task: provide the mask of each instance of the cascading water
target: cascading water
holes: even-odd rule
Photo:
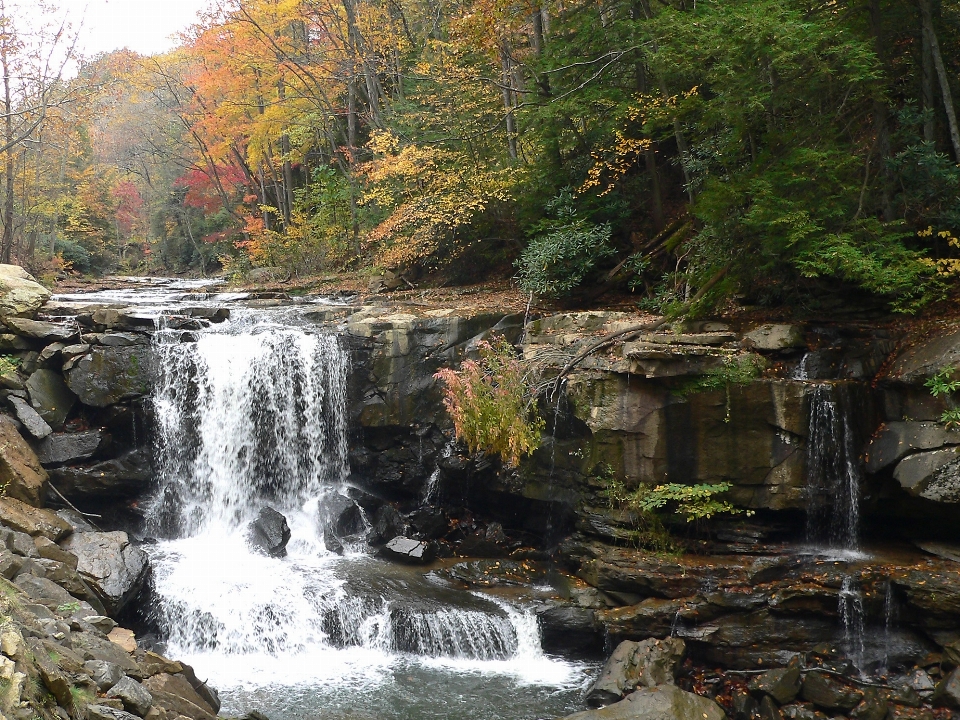
[[[807,482],[807,542],[816,548],[855,554],[860,548],[860,492],[862,473],[852,423],[848,415],[850,405],[849,386],[842,384],[825,383],[814,385],[809,394],[809,418],[806,462]]]
[[[226,711],[262,710],[274,720],[313,718],[460,718],[466,697],[473,717],[510,718],[565,714],[575,708],[588,667],[543,656],[535,615],[500,599],[441,588],[413,569],[387,564],[355,551],[342,558],[325,550],[317,518],[326,498],[338,492],[347,472],[346,383],[348,359],[335,336],[313,333],[286,320],[270,323],[263,314],[243,316],[185,339],[179,330],[157,330],[155,344],[160,375],[154,395],[159,489],[148,511],[148,527],[161,541],[148,548],[153,558],[158,621],[171,655],[183,658],[224,692]],[[285,514],[293,533],[284,559],[251,552],[246,537],[248,523],[265,504]]]

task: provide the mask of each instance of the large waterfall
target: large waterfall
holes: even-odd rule
[[[172,656],[184,658],[225,693],[225,710],[262,709],[274,720],[314,717],[454,718],[462,716],[464,698],[473,698],[472,717],[513,718],[562,713],[576,701],[586,668],[543,655],[534,614],[511,600],[452,590],[425,578],[420,570],[392,565],[356,550],[341,558],[325,550],[317,516],[326,496],[340,491],[347,472],[346,381],[349,361],[337,337],[261,313],[250,314],[186,337],[178,330],[158,330],[155,343],[160,375],[153,399],[156,422],[156,459],[161,485],[148,510],[148,526],[160,541],[151,547],[159,609],[157,619]],[[247,524],[266,504],[284,513],[293,531],[286,558],[273,558],[251,551],[246,540]]]

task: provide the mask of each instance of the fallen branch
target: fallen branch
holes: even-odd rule
[[[693,297],[687,301],[673,314],[664,316],[655,322],[633,326],[607,334],[588,346],[566,363],[554,380],[554,391],[559,388],[561,381],[568,373],[588,356],[594,352],[607,346],[618,340],[625,341],[643,332],[652,332],[673,320],[685,314],[715,285],[726,275],[730,268],[730,264],[728,264],[707,281]]]

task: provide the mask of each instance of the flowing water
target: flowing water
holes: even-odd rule
[[[547,656],[541,651],[536,619],[526,599],[469,593],[448,587],[415,569],[384,563],[356,546],[343,557],[325,551],[317,516],[327,499],[340,490],[347,471],[346,382],[349,361],[336,336],[316,332],[281,313],[235,311],[233,319],[185,341],[178,331],[160,329],[155,342],[160,375],[154,397],[160,488],[148,511],[151,534],[164,539],[150,547],[159,605],[157,620],[166,637],[169,655],[184,659],[221,691],[226,714],[258,709],[274,720],[309,718],[393,718],[405,720],[461,718],[516,720],[560,716],[581,708],[581,691],[596,667]],[[284,559],[252,553],[245,538],[248,523],[265,504],[285,513],[293,533]]]

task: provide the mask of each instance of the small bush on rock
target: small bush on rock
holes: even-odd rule
[[[532,388],[525,370],[509,342],[501,337],[481,342],[479,346],[480,360],[464,360],[459,372],[445,367],[434,376],[444,384],[444,404],[453,422],[457,439],[466,444],[471,453],[481,451],[499,454],[505,462],[516,465],[522,456],[534,451],[540,444],[544,422],[537,412]]]

